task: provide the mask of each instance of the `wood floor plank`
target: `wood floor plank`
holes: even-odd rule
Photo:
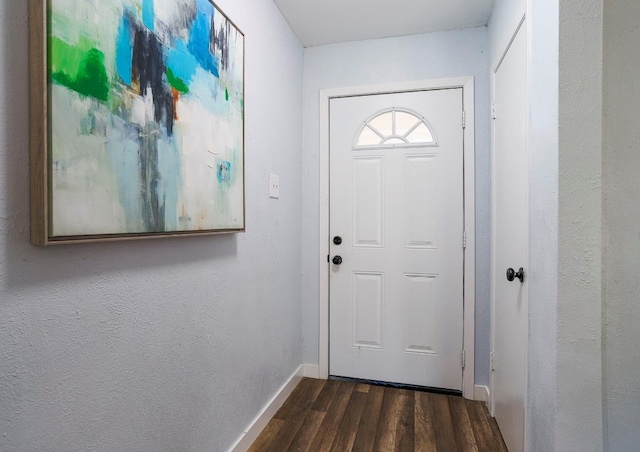
[[[370,386],[364,409],[364,414],[361,418],[357,430],[353,446],[353,452],[369,452],[373,450],[384,396],[384,388],[379,386]]]
[[[414,430],[414,410],[415,404],[413,395],[413,391],[405,390],[403,389],[399,391],[400,405],[398,415],[398,420],[396,429],[394,450],[401,452],[414,450],[415,437]]]
[[[294,417],[284,422],[284,423],[275,437],[272,442],[271,448],[267,450],[287,451],[301,427],[304,419],[304,416],[297,417],[299,418]]]
[[[482,411],[485,415],[485,417],[490,426],[497,444],[497,452],[508,452],[508,450],[498,426],[495,418],[490,415],[487,408],[484,406]]]
[[[414,393],[415,405],[414,421],[415,443],[414,448],[416,452],[437,452],[436,443],[436,436],[434,422],[432,414],[431,400],[427,393],[417,391]]]
[[[392,452],[467,452],[508,452],[494,418],[490,416],[484,404],[457,397],[343,381],[330,381],[303,379],[250,448],[250,452],[369,452],[373,451]]]
[[[500,449],[489,423],[483,410],[484,406],[481,402],[469,400],[465,400],[465,402],[473,430],[479,452],[490,452],[499,451]]]
[[[376,439],[374,447],[374,451],[389,452],[395,450],[396,438],[403,400],[399,391],[392,388],[385,388],[385,392],[377,432]]]
[[[281,428],[286,422],[280,419],[272,418],[256,440],[249,449],[248,452],[260,452],[264,451],[269,450],[274,439]]]
[[[337,389],[327,409],[326,414],[320,427],[309,449],[310,451],[319,452],[330,451],[339,426],[344,414],[354,388],[354,384],[349,382],[337,382]]]
[[[328,408],[330,403],[334,396],[339,385],[339,381],[327,380],[322,390],[318,396],[312,407],[312,409],[317,411],[326,412]]]
[[[289,448],[295,437],[302,426],[307,414],[311,407],[315,402],[324,385],[319,385],[319,380],[307,379],[303,379],[294,392],[300,387],[303,388],[295,394],[292,394],[292,398],[295,399],[295,404],[288,407],[279,415],[284,417],[285,422],[272,442],[272,450],[285,451]]]
[[[458,452],[478,452],[474,433],[467,410],[465,402],[462,397],[450,396],[448,397],[456,441]]]
[[[432,418],[434,421],[436,445],[438,452],[443,452],[456,451],[457,449],[455,438],[455,434],[447,396],[436,394],[427,394],[429,401],[429,405],[431,409]]]
[[[331,449],[333,451],[342,451],[347,452],[352,450],[359,423],[368,397],[367,393],[357,391],[357,386],[356,389],[352,394],[341,421]]]
[[[297,409],[301,403],[304,403],[305,399],[309,399],[315,391],[320,380],[314,381],[308,378],[303,378],[294,389],[290,395],[274,416],[274,418],[285,420],[290,417],[291,411]]]
[[[325,412],[318,411],[311,409],[307,414],[302,426],[301,426],[288,449],[291,452],[300,452],[309,450],[310,445],[317,434],[326,414]]]

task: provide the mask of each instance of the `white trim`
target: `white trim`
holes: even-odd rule
[[[496,268],[495,257],[496,235],[496,225],[495,210],[492,206],[491,221],[491,266],[490,317],[491,321],[490,336],[490,352],[492,357],[495,348],[495,278],[504,277],[502,271]],[[517,35],[527,20],[530,5],[528,1],[527,12],[521,15],[516,27],[504,50],[491,69],[491,103],[495,106],[495,76]],[[492,119],[491,132],[491,205],[495,207],[495,123]],[[528,345],[525,350],[525,391],[524,398],[525,402],[524,425],[524,446],[526,449],[529,434],[527,430],[528,414]],[[527,164],[526,199],[529,204],[529,185],[531,129],[531,125],[528,106],[529,102],[527,97],[526,121],[527,125]],[[527,95],[529,95],[530,78],[531,32],[532,27],[527,22],[527,78],[526,83]],[[495,416],[494,385],[494,371],[490,368],[490,376],[488,405],[491,415]],[[527,247],[527,253],[525,260],[527,268],[531,268],[529,251]],[[525,325],[526,330],[524,333],[528,339],[529,331],[528,320]],[[529,223],[527,223],[527,243],[530,243]],[[527,208],[527,214],[530,215],[530,208]],[[527,304],[531,301],[527,298]]]
[[[403,82],[388,84],[325,89],[320,91],[320,200],[319,253],[320,304],[319,309],[319,378],[329,378],[329,267],[326,259],[329,254],[329,102],[331,98],[419,91],[435,89],[463,88],[463,104],[466,115],[466,126],[464,130],[464,172],[465,194],[465,228],[467,236],[467,245],[465,252],[464,309],[463,345],[466,355],[466,366],[463,372],[463,397],[474,398],[475,340],[475,136],[474,77],[458,77],[453,78]]]
[[[301,365],[289,378],[268,403],[258,416],[251,422],[237,441],[229,450],[229,452],[246,452],[255,441],[266,426],[286,400],[301,380],[305,376],[306,365]]]
[[[482,402],[488,407],[489,402],[490,398],[490,391],[488,386],[484,385],[475,385],[474,392],[474,400]]]
[[[319,368],[317,365],[311,364],[304,364],[302,365],[303,371],[303,376],[308,378],[319,379]]]

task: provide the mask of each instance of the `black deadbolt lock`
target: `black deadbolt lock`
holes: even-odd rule
[[[338,236],[335,236],[333,239],[333,243],[336,245],[341,245],[342,243],[342,237]]]

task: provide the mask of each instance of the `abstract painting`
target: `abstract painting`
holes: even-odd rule
[[[39,0],[44,8],[45,98],[46,117],[39,126],[45,129],[41,147],[46,147],[45,190],[45,238],[35,242],[182,234],[244,231],[244,34],[209,0]]]

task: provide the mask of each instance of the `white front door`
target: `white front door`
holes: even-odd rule
[[[463,238],[464,216],[463,155],[463,107],[462,88],[336,98],[330,100],[330,326],[329,375],[459,390],[462,389],[463,297]]]
[[[508,448],[512,452],[524,451],[524,441],[526,390],[528,291],[526,268],[528,260],[528,205],[527,98],[527,34],[525,21],[520,28],[506,55],[494,75],[494,100],[495,104],[493,169],[494,173],[493,197],[494,201],[493,258],[492,282],[493,288],[493,356],[492,389],[493,411]],[[521,266],[524,272],[523,283],[517,275]],[[513,269],[512,273],[507,280],[507,269]]]

